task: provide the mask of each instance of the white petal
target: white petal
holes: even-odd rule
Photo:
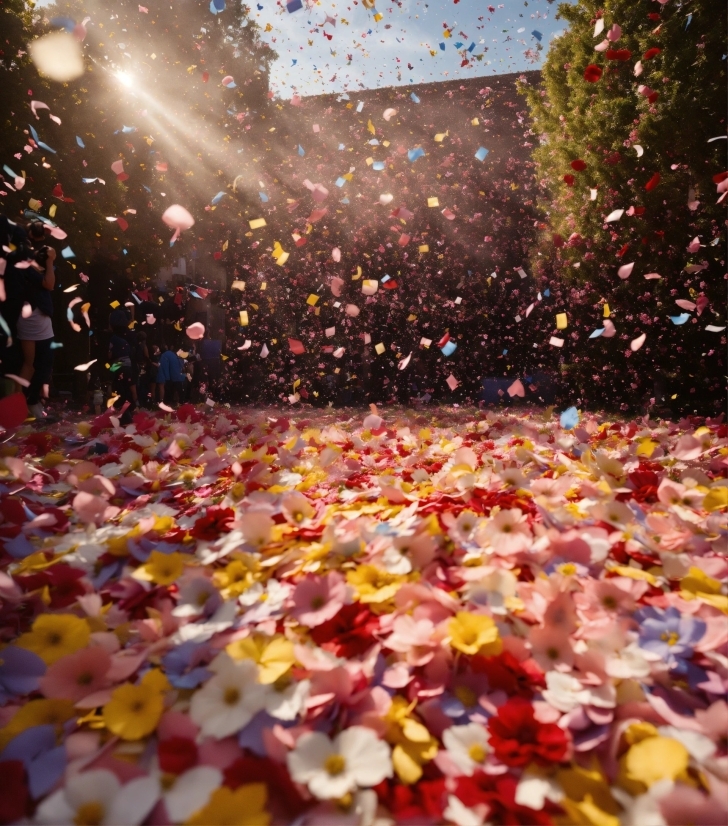
[[[338,799],[350,792],[356,789],[357,783],[351,772],[345,770],[340,774],[333,776],[329,774],[324,770],[320,770],[314,774],[308,782],[308,788],[318,799]]]
[[[287,755],[288,768],[292,778],[296,782],[306,784],[315,775],[323,770],[324,764],[327,758],[335,753],[334,746],[326,735],[319,732],[310,732],[301,736],[297,742],[295,749]]]
[[[389,746],[381,740],[377,736],[372,730],[362,726],[352,726],[341,733],[336,739],[337,747],[346,761],[347,771],[351,771],[359,787],[368,787],[376,785],[386,778],[392,777],[393,771]]]
[[[69,823],[73,822],[76,812],[68,804],[64,789],[61,789],[44,800],[37,809],[35,819],[37,823],[44,824],[51,826],[62,823]]]
[[[455,795],[448,795],[448,805],[443,814],[448,823],[452,823],[458,826],[483,826],[484,821],[483,818],[464,805]]]
[[[146,819],[159,798],[159,785],[156,779],[149,777],[142,777],[131,781],[118,793],[107,810],[103,823],[109,826],[117,826],[122,823],[126,826],[136,826]]]
[[[174,822],[183,822],[188,820],[192,814],[203,808],[208,802],[213,791],[222,785],[223,777],[219,769],[209,766],[199,766],[189,770],[179,777],[176,783],[164,796],[165,805],[170,820]]]
[[[67,801],[75,812],[80,806],[86,803],[96,801],[109,806],[121,787],[121,783],[112,772],[105,770],[94,770],[72,776],[67,782],[65,792]]]

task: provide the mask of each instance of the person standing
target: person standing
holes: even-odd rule
[[[30,247],[29,252],[32,262],[22,275],[24,280],[23,291],[23,305],[17,321],[17,332],[22,351],[23,362],[19,376],[28,381],[27,400],[30,413],[37,421],[48,420],[41,402],[41,395],[46,395],[52,372],[53,354],[52,344],[54,336],[52,321],[53,309],[52,291],[55,287],[54,261],[56,257],[56,250],[44,244],[45,230],[42,223],[35,221],[28,226]]]

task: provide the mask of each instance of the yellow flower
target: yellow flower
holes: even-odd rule
[[[222,570],[215,572],[214,581],[226,599],[237,597],[253,585],[256,580],[257,561],[248,555],[242,555],[232,561]]]
[[[612,796],[609,783],[601,770],[597,758],[592,756],[591,768],[582,767],[576,764],[567,769],[559,770],[556,776],[556,780],[563,790],[570,804],[575,807],[580,803],[588,801],[587,810],[592,806],[602,813],[612,816],[619,814],[621,808]],[[574,822],[579,822],[575,815]]]
[[[575,802],[567,798],[561,801],[560,805],[565,809],[566,815],[556,819],[556,823],[571,826],[619,826],[620,822],[618,817],[602,810],[593,801],[588,793],[581,802]]]
[[[709,512],[728,508],[728,487],[723,486],[715,486],[711,488],[704,498],[702,505],[703,509]]]
[[[177,552],[166,554],[156,551],[152,551],[142,570],[146,578],[155,583],[161,585],[169,585],[176,581],[181,575],[184,569],[185,559],[183,555]]]
[[[450,643],[452,647],[468,655],[474,655],[479,653],[485,656],[496,656],[502,652],[502,644],[497,627],[493,619],[485,615],[475,614],[464,612],[459,612],[449,622],[448,629],[451,639]]]
[[[258,679],[261,684],[269,684],[273,683],[289,671],[295,661],[293,642],[281,636],[267,637],[260,635],[253,636],[234,641],[226,647],[226,651],[233,660],[251,659],[259,665],[259,674]]]
[[[33,624],[31,631],[24,634],[16,641],[16,645],[36,653],[48,665],[87,646],[90,640],[90,628],[85,620],[70,614],[43,614],[37,618]]]
[[[402,577],[378,568],[372,565],[365,564],[359,566],[354,570],[347,572],[347,583],[355,588],[359,601],[363,603],[380,603],[391,599],[399,589],[403,581]]]
[[[215,790],[206,806],[194,814],[186,822],[187,826],[208,826],[213,823],[217,826],[268,826],[271,816],[264,808],[267,798],[267,787],[262,783],[253,783],[240,786],[234,791],[224,786]]]
[[[125,740],[139,740],[154,731],[164,710],[163,692],[170,686],[161,673],[153,671],[148,673],[138,686],[127,682],[115,689],[110,700],[103,708],[103,718],[107,728],[114,734]]]
[[[631,747],[624,757],[623,767],[628,780],[644,783],[648,788],[658,781],[664,779],[676,780],[683,779],[689,764],[689,754],[686,748],[678,741],[669,737],[655,736],[642,740]]]
[[[438,743],[430,734],[427,728],[409,715],[414,706],[401,697],[395,697],[384,719],[388,726],[386,734],[387,741],[394,746],[392,753],[393,767],[399,779],[406,784],[416,783],[423,774],[423,764],[433,759],[438,754]]]
[[[42,725],[55,725],[60,732],[61,725],[76,715],[72,701],[63,699],[38,699],[31,701],[20,707],[5,727],[0,730],[0,752],[16,736],[27,729]]]

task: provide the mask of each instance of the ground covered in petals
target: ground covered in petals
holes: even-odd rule
[[[188,405],[165,417],[139,413],[126,428],[109,415],[7,434],[0,450],[0,822],[107,824],[456,824],[586,824],[622,826],[725,822],[728,811],[728,562],[728,428],[719,420],[630,421],[550,411],[492,412],[447,408],[429,410],[301,411],[201,410]]]

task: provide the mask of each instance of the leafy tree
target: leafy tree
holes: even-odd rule
[[[536,175],[542,189],[542,230],[530,256],[535,274],[560,281],[570,326],[563,334],[562,360],[567,363],[570,379],[595,403],[629,403],[641,396],[654,397],[655,383],[681,407],[691,410],[700,396],[721,408],[726,336],[705,330],[708,325],[723,326],[725,255],[720,239],[725,211],[716,201],[714,177],[725,171],[726,140],[709,140],[726,134],[724,34],[726,27],[726,6],[705,0],[655,5],[651,0],[581,0],[576,5],[560,4],[558,14],[570,27],[552,45],[544,66],[541,87],[523,86],[541,145],[534,151]],[[604,325],[605,304],[617,333],[611,338],[589,336]],[[676,304],[677,299],[698,305],[683,324],[685,310]],[[643,347],[633,353],[630,342],[645,334]],[[618,220],[606,221],[615,210],[625,210]],[[653,272],[662,277],[645,280]]]

